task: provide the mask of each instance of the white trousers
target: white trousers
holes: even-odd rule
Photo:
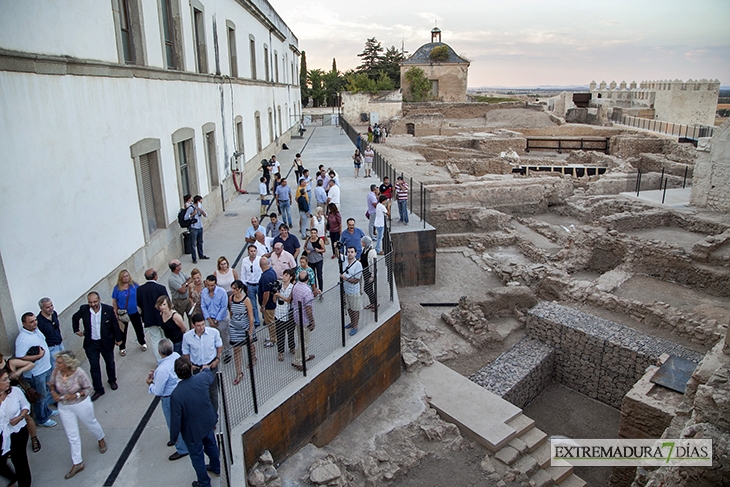
[[[146,328],[148,335],[148,339],[146,339],[149,348],[151,348],[155,356],[158,361],[162,358],[159,353],[158,348],[159,341],[165,338],[164,332],[160,326],[150,326]]]
[[[78,423],[79,419],[94,436],[98,442],[105,437],[101,426],[95,417],[93,404],[90,398],[86,397],[84,400],[76,404],[68,404],[58,403],[58,409],[63,426],[70,445],[72,460],[74,465],[82,463],[82,446]]]

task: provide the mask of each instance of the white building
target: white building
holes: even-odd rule
[[[235,197],[230,166],[236,151],[246,185],[258,168],[258,161],[276,152],[301,117],[298,40],[266,0],[61,0],[52,2],[0,0],[0,192],[2,199],[0,246],[0,351],[10,353],[23,311],[38,311],[37,300],[50,295],[59,313],[77,303],[91,288],[100,291],[106,303],[120,268],[127,268],[139,279],[146,267],[164,268],[168,260],[181,253],[181,232],[176,219],[184,193],[201,194],[211,219],[222,211],[223,202]]]

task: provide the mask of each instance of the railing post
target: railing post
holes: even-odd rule
[[[377,255],[374,264],[374,269],[370,270],[373,276],[373,286],[374,312],[374,317],[376,324],[378,321],[379,312],[378,291],[378,269],[379,265]],[[385,231],[387,236],[386,226],[382,230]]]
[[[345,347],[346,343],[345,303],[344,282],[341,277],[340,277],[339,282],[340,299],[340,303],[341,333],[341,338],[342,346]],[[346,248],[343,255],[343,248],[340,248],[340,258],[338,258],[338,263],[339,275],[341,276],[343,273],[343,265],[342,256],[346,255]]]
[[[663,205],[665,201],[666,191],[667,191],[668,179],[666,181],[665,179],[663,192],[662,199],[662,203]]]
[[[227,436],[230,439],[231,434],[230,425],[230,419],[226,397],[224,389],[224,377],[222,371],[219,370],[216,374],[216,378],[220,392],[221,401],[219,402],[222,404],[224,420]],[[231,459],[231,463],[233,463],[232,458]]]
[[[253,336],[249,336],[249,338],[247,341],[249,373],[252,393],[252,399],[255,413],[258,414],[258,403],[256,387],[256,383],[254,375],[254,368],[252,350],[253,345],[252,342]]]
[[[300,344],[302,371],[305,378],[307,375],[307,366],[306,362],[307,353],[305,348],[304,339],[303,309],[302,302],[298,302],[298,310],[300,319],[299,322],[299,336]]]
[[[683,184],[682,188],[685,189],[686,185],[686,183],[688,172],[688,166],[685,166],[685,170],[684,175]]]

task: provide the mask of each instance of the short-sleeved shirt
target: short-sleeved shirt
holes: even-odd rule
[[[386,196],[388,199],[392,199],[393,186],[389,182],[387,185],[385,183],[381,184],[379,189],[381,194]]]
[[[259,304],[265,307],[265,309],[276,309],[276,302],[274,298],[274,294],[271,290],[271,283],[277,280],[276,272],[270,267],[262,274],[258,290],[258,298]],[[269,298],[267,302],[263,304],[263,296],[266,291],[269,291]]]
[[[374,226],[379,227],[383,227],[385,224],[385,216],[387,212],[387,208],[381,203],[378,203],[376,207],[375,213],[375,217]]]
[[[360,279],[362,274],[362,264],[356,259],[351,265],[345,258],[344,264],[343,274],[348,278],[355,278]],[[352,283],[344,280],[344,291],[346,295],[360,295],[360,283]]]
[[[407,183],[403,182],[399,183],[401,184],[397,184],[396,189],[396,193],[398,201],[399,200],[407,200],[408,198],[408,192],[409,188]]]
[[[375,208],[378,202],[378,198],[374,191],[370,191],[367,196],[367,211],[371,214],[375,213]]]
[[[297,266],[297,267],[295,271],[295,276],[297,277],[297,281],[298,281],[298,277],[301,271],[306,271],[308,276],[308,279],[307,284],[311,286],[315,285],[316,281],[315,280],[315,274],[313,268],[309,267],[306,269],[302,268],[301,266]]]
[[[285,185],[280,185],[276,188],[275,192],[279,202],[285,202],[290,201],[291,197],[291,189],[289,185],[283,186]]]
[[[257,255],[252,262],[249,257],[242,259],[241,264],[241,280],[248,285],[254,285],[258,284],[262,273],[260,266],[260,257]]]
[[[285,240],[282,239],[281,236],[274,238],[273,242],[274,246],[277,243],[282,243],[285,251],[289,252],[292,256],[296,254],[297,251],[300,247],[300,243],[297,237],[290,232],[288,238]]]
[[[344,246],[344,251],[346,248],[353,247],[356,249],[356,258],[360,257],[362,251],[362,247],[361,240],[365,235],[363,231],[355,226],[354,232],[352,234],[346,229],[343,230],[340,239]]]
[[[183,293],[178,292],[178,288],[179,289],[184,286],[189,276],[188,276],[182,271],[178,272],[180,273],[171,272],[168,281],[168,286],[170,289],[170,294],[172,299],[188,299],[188,294],[187,287],[185,292]],[[117,297],[117,303],[119,307],[121,301]]]
[[[314,300],[314,297],[310,286],[300,282],[297,282],[294,286],[291,295],[292,299],[291,306],[294,316],[295,323],[299,325],[310,325],[309,317],[306,311],[307,306],[311,307]],[[302,307],[301,319],[300,321],[299,303]]]
[[[327,199],[327,194],[323,186],[316,186],[314,190],[315,200],[316,198],[316,203],[319,205],[325,204]]]
[[[282,278],[284,271],[296,267],[296,262],[293,256],[288,251],[283,250],[280,256],[277,256],[276,252],[272,253],[269,259],[271,264],[271,268],[275,271],[277,278]]]
[[[252,224],[247,230],[245,236],[245,238],[255,238],[255,234],[260,231],[260,232],[264,233],[265,231],[264,226],[263,228],[260,224],[258,228],[254,228]]]
[[[341,194],[340,189],[337,185],[330,187],[328,194],[328,199],[330,199],[330,203],[335,203],[333,204],[339,205],[340,203]]]
[[[36,361],[33,368],[23,373],[24,377],[29,378],[37,376],[46,372],[52,368],[49,350],[43,334],[37,329],[32,332],[22,327],[15,341],[15,356],[20,358],[26,356],[29,349],[36,346],[43,348],[45,352],[43,356]]]
[[[174,352],[170,355],[158,360],[158,366],[154,373],[153,382],[149,385],[148,392],[151,394],[158,396],[165,397],[170,395],[180,381],[174,370],[174,361],[181,356],[176,352]]]
[[[60,329],[60,324],[57,312],[54,310],[50,319],[46,318],[42,313],[37,314],[38,328],[45,337],[48,346],[51,347],[59,345],[62,343],[62,335]],[[136,298],[134,312],[137,312],[136,307]]]
[[[265,232],[265,236],[272,237],[270,238],[275,238],[279,236],[280,234],[279,228],[280,222],[277,221],[276,223],[270,222],[267,224]]]
[[[197,335],[195,329],[190,330],[183,335],[182,349],[183,355],[189,355],[191,362],[195,365],[202,366],[210,363],[217,358],[217,348],[223,346],[219,331],[217,329],[206,326],[202,336]]]

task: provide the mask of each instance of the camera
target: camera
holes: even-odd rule
[[[343,245],[343,243],[339,241],[337,242],[335,242],[335,247],[338,249],[342,249]]]
[[[277,280],[270,283],[269,287],[269,291],[272,293],[278,293],[282,288],[282,283]]]
[[[270,161],[266,159],[262,159],[261,164],[262,167],[272,167],[274,164]]]

